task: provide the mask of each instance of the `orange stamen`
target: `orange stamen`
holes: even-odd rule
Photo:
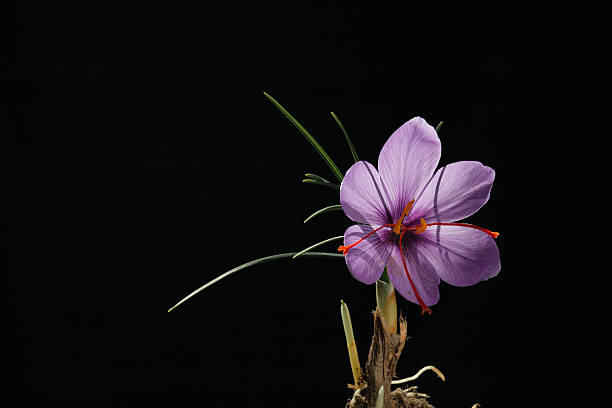
[[[424,233],[428,225],[423,218],[420,218],[420,222],[421,224],[420,226],[416,226],[413,232],[416,234]]]
[[[403,211],[401,216],[396,222],[393,228],[393,232],[397,235],[400,234],[401,230],[401,225],[404,219],[407,215],[408,213],[411,209],[415,201],[415,199],[413,199],[409,202],[408,202]]]
[[[408,229],[404,229],[401,234],[399,240],[400,253],[404,269],[408,278],[410,284],[412,288],[422,310],[421,312],[422,316],[426,311],[430,316],[432,312],[424,302],[420,296],[409,273],[407,269],[405,260],[403,254],[402,246],[401,242],[403,236]]]

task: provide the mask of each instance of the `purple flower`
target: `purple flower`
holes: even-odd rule
[[[438,285],[441,279],[454,286],[469,286],[497,275],[501,268],[498,248],[494,240],[499,234],[474,225],[455,222],[473,214],[488,201],[495,173],[491,168],[474,161],[462,161],[447,165],[435,171],[441,155],[441,143],[434,128],[420,117],[410,120],[393,133],[381,150],[378,161],[378,170],[369,162],[359,161],[348,170],[340,186],[340,203],[345,214],[352,220],[359,223],[348,228],[344,235],[344,245],[338,249],[344,253],[349,272],[358,280],[366,284],[372,284],[380,278],[386,265],[389,279],[398,292],[408,300],[421,306],[422,313],[432,311],[428,308],[439,301]]]

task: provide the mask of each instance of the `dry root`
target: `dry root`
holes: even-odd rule
[[[407,328],[405,319],[400,316],[399,333],[389,334],[378,310],[374,314],[374,332],[363,379],[366,385],[355,391],[352,399],[348,401],[345,408],[375,408],[379,389],[383,386],[385,391],[383,401],[383,408],[435,408],[427,402],[428,395],[417,392],[417,387],[413,386],[405,389],[398,388],[390,392],[393,378],[395,376],[396,366],[407,338]]]

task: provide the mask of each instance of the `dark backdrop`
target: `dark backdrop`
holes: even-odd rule
[[[8,128],[15,136],[16,216],[11,218],[14,253],[7,291],[15,337],[13,377],[24,404],[66,406],[342,407],[351,394],[346,388],[351,376],[339,311],[340,298],[350,306],[362,364],[370,343],[374,290],[351,278],[342,260],[301,259],[256,266],[222,281],[168,315],[166,310],[190,291],[231,268],[258,257],[300,249],[330,236],[341,235],[350,223],[340,212],[323,215],[304,225],[302,221],[313,211],[338,202],[337,192],[300,182],[306,172],[333,177],[306,140],[262,95],[267,91],[295,115],[345,171],[352,163],[348,147],[329,111],[334,111],[344,123],[361,157],[375,163],[381,146],[397,127],[417,115],[434,125],[443,120],[441,164],[475,159],[497,170],[491,200],[469,221],[500,232],[501,275],[467,289],[440,284],[441,298],[430,316],[420,316],[418,307],[400,298],[399,308],[408,321],[410,338],[397,369],[405,377],[432,363],[448,376],[445,384],[427,372],[416,383],[436,407],[469,407],[478,401],[485,407],[533,406],[536,400],[591,398],[576,387],[563,386],[588,343],[580,334],[582,308],[562,299],[579,298],[590,282],[554,278],[578,263],[579,251],[553,267],[544,252],[551,218],[543,208],[567,205],[567,197],[543,204],[552,180],[534,149],[537,140],[551,140],[538,99],[538,33],[535,9],[508,6],[444,5],[438,1],[339,7],[322,2],[274,6],[257,2],[250,5],[134,4],[18,5],[6,72],[11,78]],[[321,249],[334,252],[337,242]]]

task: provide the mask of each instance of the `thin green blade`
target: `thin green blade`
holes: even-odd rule
[[[342,210],[342,209],[341,205],[332,205],[327,207],[326,207],[319,210],[310,215],[309,217],[304,220],[304,224],[305,223],[315,217],[326,212]]]
[[[307,173],[304,175],[308,178],[309,178],[320,181],[326,183],[330,183],[328,180],[322,177],[312,173]]]
[[[342,123],[338,117],[333,113],[335,112],[331,112],[331,114],[338,124],[344,134],[350,149],[355,162],[359,161],[356,151],[352,142]]]
[[[219,281],[234,273],[251,266],[281,259],[291,258],[298,253],[296,252],[292,252],[290,253],[284,253],[261,258],[245,263],[228,271],[214,279],[192,292],[168,310],[168,313],[195,295]],[[332,253],[318,252],[311,252],[301,255],[304,256],[315,258],[343,258],[345,255]]]
[[[294,259],[298,257],[299,256],[303,255],[309,251],[320,246],[332,241],[344,239],[344,236],[337,236],[330,238],[320,242],[308,247],[305,249],[295,254],[292,258]]]
[[[308,131],[281,105],[273,98],[268,94],[265,91],[264,94],[287,119],[301,132],[317,151],[321,156],[332,171],[340,183],[343,178],[343,174],[335,164],[327,153]]]
[[[303,179],[302,182],[311,184],[315,184],[320,185],[331,188],[339,192],[340,188],[340,187],[338,184],[321,182],[317,180],[307,179]]]
[[[438,125],[436,126],[435,130],[438,134],[439,132],[439,131],[443,124],[443,121],[440,121]]]

